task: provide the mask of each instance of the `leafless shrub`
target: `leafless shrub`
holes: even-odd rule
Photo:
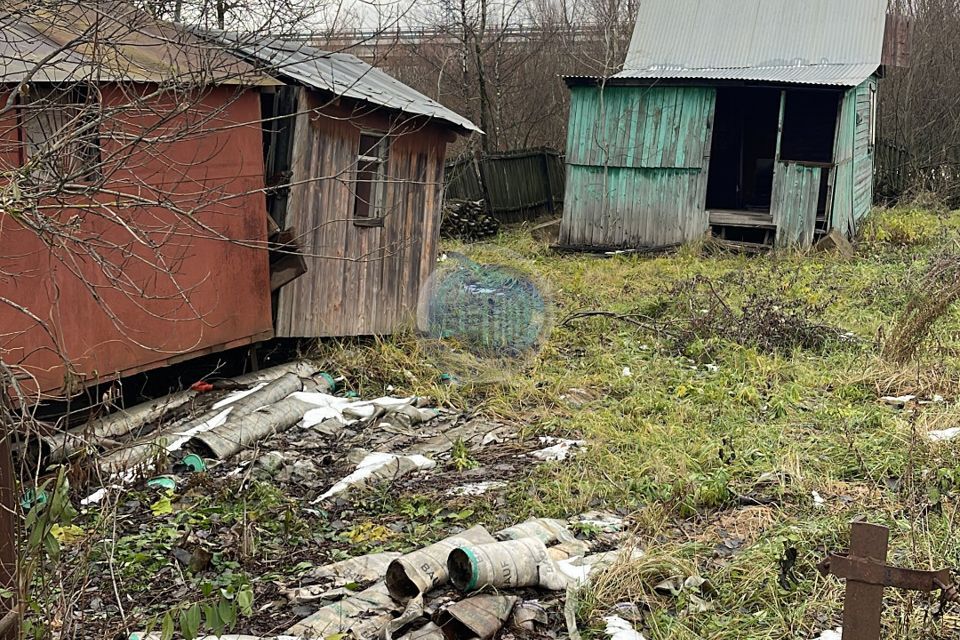
[[[960,257],[951,254],[934,260],[926,274],[916,285],[915,289],[911,294],[905,307],[896,320],[884,344],[882,354],[885,358],[896,363],[903,364],[914,358],[938,321],[947,313],[960,296]]]
[[[819,351],[830,345],[850,339],[842,330],[818,321],[823,315],[825,303],[812,304],[789,296],[780,288],[749,290],[741,303],[735,303],[729,287],[718,288],[714,281],[703,278],[695,278],[682,283],[671,291],[670,297],[676,299],[675,308],[680,317],[674,330],[676,347],[685,351],[695,342],[719,338],[770,353],[791,351],[796,348]],[[742,288],[742,283],[737,283],[736,288]]]

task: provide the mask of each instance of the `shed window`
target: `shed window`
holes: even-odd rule
[[[22,122],[24,141],[25,159],[37,162],[33,176],[43,182],[62,182],[66,183],[91,182],[100,177],[99,167],[101,159],[97,104],[95,94],[86,85],[74,85],[66,88],[60,87],[34,88],[22,107]]]
[[[359,226],[382,226],[385,208],[386,190],[386,170],[389,146],[389,137],[383,133],[363,132],[360,136],[355,182],[354,223]]]

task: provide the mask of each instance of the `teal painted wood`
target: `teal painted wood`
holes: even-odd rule
[[[706,220],[689,212],[698,206],[702,209],[701,171],[697,169],[660,169],[617,167],[606,168],[568,165],[567,193],[559,243],[565,246],[611,248],[631,248],[681,243],[701,236],[706,230]]]
[[[567,156],[567,174],[563,216],[559,241],[561,245],[578,247],[629,248],[660,246],[688,241],[701,237],[707,231],[708,221],[704,205],[716,89],[697,87],[608,87],[602,90],[596,87],[574,87],[572,91]]]
[[[855,235],[858,221],[868,213],[872,205],[875,154],[870,140],[871,128],[871,119],[875,114],[871,113],[871,91],[876,88],[877,79],[872,77],[860,85],[847,91],[842,102],[835,142],[834,155],[836,164],[831,219],[831,227],[848,237]]]
[[[771,206],[773,220],[777,227],[775,245],[779,248],[808,248],[812,243],[814,237],[822,171],[821,167],[807,166],[791,162],[778,162],[775,170]]]
[[[605,87],[574,87],[571,91],[571,102],[567,156],[568,162],[581,165],[645,168],[701,168],[709,147],[705,145],[706,118],[711,114],[715,96],[715,89],[698,87]]]
[[[847,91],[841,104],[834,150],[835,176],[831,220],[831,227],[847,237],[852,235],[854,225],[853,210],[854,137],[856,128],[856,87]]]
[[[854,143],[853,176],[853,213],[854,227],[872,209],[875,154],[873,140],[871,139],[873,111],[871,107],[872,101],[872,94],[876,91],[877,83],[876,78],[872,78],[856,88],[856,127]]]

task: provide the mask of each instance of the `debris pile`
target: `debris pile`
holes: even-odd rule
[[[499,222],[492,216],[487,213],[483,201],[463,201],[454,200],[445,202],[441,224],[441,234],[445,237],[458,239],[466,241],[474,241],[494,236],[499,232]]]
[[[386,396],[368,400],[336,394],[339,381],[301,361],[228,380],[195,385],[190,389],[106,416],[65,433],[48,435],[36,447],[52,466],[66,461],[93,469],[88,482],[77,487],[84,514],[112,508],[123,514],[125,531],[147,532],[154,520],[161,527],[210,497],[214,486],[243,486],[252,479],[277,485],[305,517],[321,523],[332,535],[371,525],[384,540],[397,535],[396,523],[356,523],[357,500],[352,494],[380,484],[399,494],[412,488],[422,493],[426,473],[431,494],[467,503],[477,498],[495,505],[503,500],[502,489],[532,464],[565,460],[585,449],[585,441],[550,437],[520,439],[519,429],[476,416],[431,408],[423,398]],[[623,520],[616,515],[594,513],[568,524],[561,520],[535,519],[496,531],[447,519],[443,540],[406,554],[368,547],[346,561],[341,559],[351,548],[317,549],[304,568],[282,579],[270,579],[269,602],[260,606],[258,630],[285,630],[290,638],[491,638],[507,626],[533,634],[550,633],[567,625],[563,610],[567,592],[583,584],[593,572],[619,558]],[[257,545],[255,528],[211,522],[210,530],[185,528],[168,551],[174,574],[211,575],[218,554],[252,559]],[[587,527],[590,543],[576,536]]]
[[[293,637],[392,638],[408,640],[481,639],[494,638],[504,626],[536,633],[547,631],[552,618],[562,617],[562,596],[549,601],[542,596],[551,592],[562,594],[585,583],[593,572],[619,559],[643,555],[638,551],[617,550],[595,553],[591,544],[576,537],[563,520],[533,519],[492,534],[479,525],[407,554],[378,553],[338,562],[312,571],[304,578],[318,583],[286,590],[284,595],[293,602],[329,602],[285,632]],[[366,584],[358,593],[344,589],[348,585]],[[606,521],[619,531],[622,522],[608,517]]]

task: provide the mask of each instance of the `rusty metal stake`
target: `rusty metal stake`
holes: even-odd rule
[[[4,425],[0,421],[0,587],[16,593],[18,588],[17,579],[17,550],[15,485],[12,460],[10,450],[10,436],[4,433]],[[11,640],[19,636],[18,629],[19,617],[16,599],[0,599],[0,640]]]
[[[885,587],[931,592],[940,589],[950,593],[952,589],[950,570],[926,571],[893,567],[885,565],[890,531],[887,527],[861,522],[852,522],[850,548],[847,554],[831,553],[817,567],[823,575],[832,574],[847,581],[843,613],[843,640],[880,640],[883,591]]]

